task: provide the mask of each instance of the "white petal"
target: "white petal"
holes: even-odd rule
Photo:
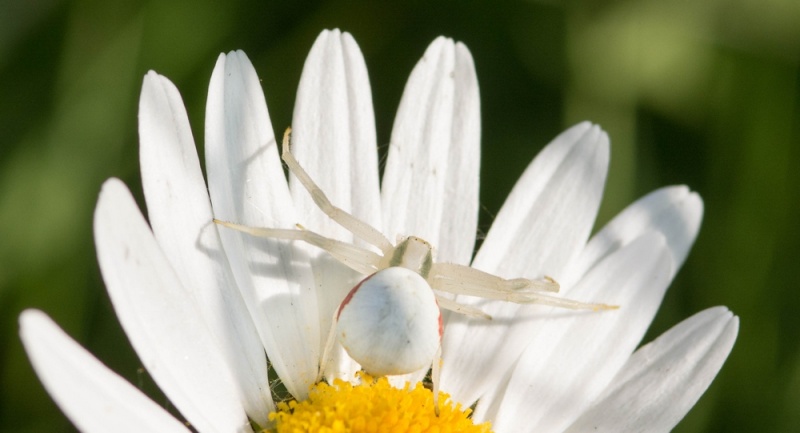
[[[703,202],[697,193],[691,192],[686,186],[674,186],[659,189],[637,200],[618,215],[590,240],[585,249],[571,267],[566,281],[561,282],[567,285],[582,276],[592,266],[609,253],[625,245],[647,231],[657,231],[664,234],[669,246],[676,272],[684,261],[698,233],[703,214]]]
[[[471,54],[463,44],[441,37],[432,43],[414,69],[406,86],[394,125],[382,187],[384,232],[393,242],[397,235],[405,236],[412,235],[425,239],[435,247],[436,261],[468,264],[473,253],[478,213],[479,166],[480,152],[480,115],[478,85]]]
[[[293,228],[298,222],[278,155],[263,94],[255,70],[243,52],[233,52],[220,56],[211,78],[207,105],[206,128],[206,163],[209,181],[209,189],[215,216],[220,219],[251,226]],[[319,357],[319,320],[313,279],[307,258],[299,247],[287,242],[258,238],[231,230],[219,230],[224,248],[235,277],[271,363],[289,391],[297,398],[304,398],[316,377]]]
[[[694,405],[710,384],[720,369],[732,348],[738,333],[739,319],[723,307],[715,307],[699,313],[677,325],[651,343],[640,348],[630,359],[600,398],[566,431],[573,432],[666,432],[671,430]]]
[[[126,432],[136,433],[148,431],[169,432],[189,432],[186,427],[133,386],[100,362],[68,336],[45,314],[37,310],[25,310],[20,317],[20,336],[34,369],[47,390],[65,414],[79,430],[87,433]]]
[[[381,223],[375,124],[367,69],[360,49],[349,34],[335,30],[321,32],[308,56],[299,85],[293,120],[292,149],[300,163],[335,205],[373,226],[379,228]],[[308,246],[307,251],[312,258],[320,311],[321,336],[328,336],[333,312],[352,288],[362,277],[317,248]],[[302,215],[301,224],[314,231],[353,244],[354,237],[319,210],[306,190],[294,177],[290,177],[290,187],[298,215]],[[358,366],[337,346],[337,359],[327,365],[331,368],[325,375],[330,379],[337,377],[352,377]]]
[[[346,210],[375,227],[380,227],[379,190],[375,126],[370,87],[365,62],[358,46],[349,34],[335,30],[322,32],[312,48],[306,61],[298,89],[293,121],[292,150],[301,164],[322,189],[334,205]],[[291,190],[297,211],[303,218],[303,224],[325,235],[352,242],[353,236],[336,224],[316,207],[306,190],[292,177]]]
[[[184,286],[189,289],[201,310],[201,317],[216,338],[217,348],[229,364],[241,388],[241,398],[249,416],[261,425],[266,425],[268,413],[274,408],[269,387],[266,358],[260,340],[242,299],[224,255],[216,226],[212,222],[211,207],[184,106],[177,89],[165,78],[151,71],[145,78],[140,101],[139,125],[142,178],[150,222],[155,236]]]
[[[169,399],[195,428],[204,432],[238,431],[249,424],[238,398],[238,391],[228,366],[215,348],[215,341],[206,325],[200,318],[200,312],[191,293],[184,288],[154,238],[128,190],[119,180],[109,179],[103,186],[95,213],[94,230],[99,263],[111,300],[121,324],[144,366]]]
[[[508,278],[519,277],[539,277],[546,274],[558,280],[563,272],[563,268],[585,246],[599,206],[608,166],[609,150],[608,136],[598,127],[583,123],[564,132],[551,142],[531,163],[513,189],[500,211],[474,261],[473,266]]]
[[[533,320],[538,326],[531,335],[535,336],[517,363],[506,387],[481,398],[475,415],[479,419],[491,418],[496,432],[560,431],[579,415],[607,385],[633,352],[656,313],[670,280],[671,257],[663,236],[658,233],[649,233],[607,257],[567,293],[572,298],[598,297],[611,304],[620,306],[619,310],[595,312],[551,311]]]
[[[526,170],[502,208],[473,264],[477,268],[506,277],[537,277],[548,275],[558,278],[563,268],[584,246],[598,209],[608,164],[608,137],[597,127],[584,122],[564,132],[542,151]],[[480,307],[495,318],[488,327],[481,321],[450,313],[446,324],[443,342],[444,365],[442,371],[442,387],[458,401],[469,404],[496,382],[518,357],[529,340],[535,321],[514,319],[538,310],[536,306],[523,306],[507,302],[482,302]],[[462,296],[459,301],[470,302]]]

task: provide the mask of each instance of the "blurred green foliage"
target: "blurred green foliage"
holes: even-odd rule
[[[474,55],[481,87],[483,144],[481,229],[486,230],[518,176],[543,145],[564,128],[585,118],[600,123],[612,137],[612,165],[598,227],[638,196],[663,185],[685,183],[704,197],[706,208],[703,230],[691,255],[667,295],[647,340],[701,309],[720,304],[729,306],[743,320],[737,345],[717,380],[677,430],[681,432],[800,431],[800,293],[800,233],[795,224],[800,220],[799,119],[800,2],[789,0],[458,2],[287,2],[166,0],[116,3],[96,0],[4,0],[0,5],[0,378],[0,429],[7,432],[69,431],[73,429],[42,388],[29,365],[17,336],[17,317],[22,308],[41,308],[113,370],[168,405],[144,372],[117,323],[96,265],[91,229],[93,206],[102,181],[111,176],[123,178],[142,204],[137,161],[137,106],[142,77],[150,68],[170,78],[182,92],[197,140],[202,146],[205,91],[218,53],[243,48],[258,70],[277,132],[290,124],[294,94],[307,51],[321,29],[338,27],[353,34],[364,52],[370,73],[380,144],[388,144],[393,118],[407,76],[429,42],[441,33],[466,43]]]

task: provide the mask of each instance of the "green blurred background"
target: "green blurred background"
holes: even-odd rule
[[[210,74],[219,52],[244,48],[260,75],[276,131],[290,124],[295,91],[305,56],[321,29],[337,27],[352,33],[362,48],[370,73],[380,144],[388,143],[394,115],[406,78],[430,41],[442,34],[467,43],[475,59],[481,89],[483,145],[481,230],[486,231],[513,183],[541,147],[568,125],[587,119],[600,123],[611,134],[612,160],[599,226],[634,199],[662,185],[686,183],[703,196],[706,206],[704,224],[693,252],[668,293],[647,340],[699,310],[725,304],[741,317],[740,335],[731,357],[705,396],[676,430],[681,432],[800,431],[800,350],[799,240],[798,67],[800,56],[800,2],[795,0],[673,1],[412,2],[388,5],[364,1],[261,4],[253,1],[214,2],[182,0],[118,3],[95,0],[1,0],[0,7],[0,414],[1,431],[69,431],[73,429],[44,391],[32,371],[19,342],[17,318],[22,308],[42,308],[101,360],[166,405],[134,355],[115,318],[98,272],[91,233],[92,213],[101,183],[110,176],[121,177],[141,200],[137,147],[137,103],[143,75],[151,68],[170,78],[182,92],[197,140],[202,143],[206,93]]]

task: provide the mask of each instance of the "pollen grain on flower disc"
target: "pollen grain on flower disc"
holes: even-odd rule
[[[354,384],[337,379],[332,386],[324,382],[314,385],[307,400],[279,403],[277,411],[270,414],[270,420],[275,422],[275,431],[279,433],[295,432],[336,433],[343,432],[362,433],[387,432],[407,433],[445,433],[450,432],[491,433],[490,423],[474,424],[469,416],[471,411],[451,402],[447,393],[439,392],[439,416],[435,414],[432,392],[418,382],[412,389],[408,384],[402,389],[392,387],[385,377],[374,379],[365,374],[360,374],[361,384]]]

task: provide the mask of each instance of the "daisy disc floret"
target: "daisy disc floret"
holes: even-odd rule
[[[270,415],[270,419],[276,422],[276,433],[317,432],[346,432],[357,433],[382,432],[439,433],[443,432],[474,433],[491,433],[490,422],[475,424],[470,418],[471,410],[451,401],[446,393],[440,393],[438,405],[432,397],[432,393],[419,382],[413,385],[409,383],[400,388],[392,386],[385,377],[374,378],[360,372],[354,384],[337,378],[331,385],[321,382],[314,386],[307,400],[278,403],[278,411]]]

